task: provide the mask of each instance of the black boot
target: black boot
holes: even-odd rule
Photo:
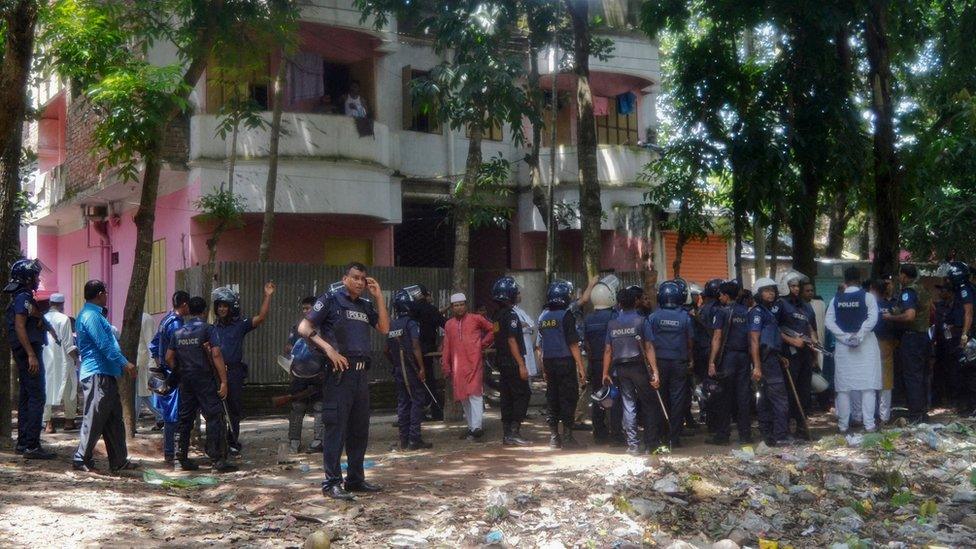
[[[558,424],[550,425],[550,440],[549,444],[550,448],[557,449],[562,448],[562,442],[560,437],[558,428]]]
[[[562,447],[565,449],[577,449],[581,447],[579,443],[575,438],[573,434],[573,422],[566,422],[564,425],[564,430],[562,440]]]
[[[507,421],[503,422],[503,445],[510,446],[516,445],[512,440],[512,423]]]
[[[511,427],[510,441],[511,445],[520,446],[527,446],[531,444],[528,441],[522,438],[520,434],[520,422],[512,422]]]

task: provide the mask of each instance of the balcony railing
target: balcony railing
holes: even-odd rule
[[[597,150],[598,180],[602,186],[628,186],[636,183],[647,165],[658,158],[655,152],[640,147],[623,145],[599,145]],[[556,152],[556,172],[559,183],[578,183],[578,155],[576,146],[558,146]],[[544,184],[548,184],[550,177],[550,164],[551,152],[547,149],[541,149],[540,155],[541,176]],[[524,184],[530,183],[528,166],[521,162],[519,174],[520,181]]]

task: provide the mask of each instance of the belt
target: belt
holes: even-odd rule
[[[346,356],[348,363],[348,369],[353,370],[367,370],[369,367],[372,359],[368,356],[358,355],[356,356]]]
[[[612,366],[616,367],[636,365],[637,366],[644,366],[643,361],[638,357],[633,358],[623,359],[613,362]]]

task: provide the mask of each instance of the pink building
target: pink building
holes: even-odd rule
[[[442,60],[424,40],[399,33],[395,20],[379,31],[361,20],[351,0],[317,0],[303,3],[299,53],[289,60],[279,168],[272,261],[339,264],[354,260],[381,266],[450,267],[454,234],[441,202],[463,167],[468,143],[466,135],[432,121],[412,105],[408,85]],[[89,136],[93,121],[86,104],[52,81],[35,90],[42,119],[30,128],[39,156],[37,176],[30,191],[40,206],[22,239],[25,254],[43,261],[42,290],[67,294],[69,315],[76,313],[81,303],[80,287],[90,278],[102,278],[111,288],[110,318],[119,323],[133,260],[135,229],[132,219],[139,199],[139,186],[98,171]],[[206,263],[212,228],[195,205],[200,197],[228,185],[228,159],[236,153],[236,173],[232,188],[245,204],[245,226],[225,233],[218,246],[217,261],[257,259],[267,173],[268,129],[241,129],[236,146],[216,133],[226,89],[210,70],[193,93],[194,111],[171,127],[156,214],[154,254],[146,311],[156,315],[167,309],[177,270]],[[599,171],[605,211],[603,267],[632,271],[641,255],[650,250],[660,263],[667,255],[663,237],[636,216],[646,188],[638,176],[656,154],[642,145],[657,125],[654,105],[661,73],[657,44],[638,34],[614,33],[614,56],[606,61],[591,59],[599,141]],[[484,143],[485,158],[501,155],[512,161],[512,218],[507,226],[474,232],[471,266],[486,269],[532,269],[544,266],[545,232],[541,215],[532,204],[523,149],[514,144],[508,127],[493,129]],[[578,200],[578,177],[576,172],[574,78],[560,73],[556,80],[557,143],[554,151],[545,137],[542,166],[556,153],[557,176],[556,201],[573,206]],[[282,59],[269,53],[266,66],[246,83],[252,98],[270,111],[268,84]],[[361,90],[361,102],[373,123],[364,127],[343,112],[347,93],[355,83]],[[578,221],[560,231],[569,268],[580,267]],[[542,88],[550,90],[557,53],[549,51],[541,56]],[[172,55],[162,45],[149,56],[160,63],[172,62]]]

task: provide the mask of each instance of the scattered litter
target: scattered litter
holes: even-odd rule
[[[192,477],[171,477],[164,475],[153,469],[150,469],[143,472],[143,479],[147,484],[157,485],[169,488],[179,488],[186,489],[203,486],[212,486],[218,484],[219,480],[213,476],[203,475]]]

